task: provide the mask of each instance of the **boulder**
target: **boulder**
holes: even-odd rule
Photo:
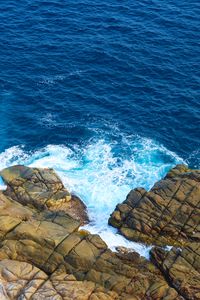
[[[93,235],[86,231],[78,229],[83,222],[69,210],[61,206],[71,201],[71,195],[66,191],[54,171],[48,169],[44,170],[19,166],[4,169],[1,174],[8,187],[6,191],[0,193],[0,299],[26,299],[39,300],[43,299],[90,300],[107,300],[150,299],[154,300],[161,299],[180,299],[176,289],[169,286],[161,271],[149,261],[133,252],[126,253],[126,249],[116,252],[112,252],[98,235]],[[64,200],[60,197],[63,192],[68,198]],[[47,204],[51,199],[52,205]]]
[[[195,300],[200,299],[200,171],[190,169],[184,165],[179,165],[168,172],[165,178],[156,183],[149,192],[142,188],[136,188],[129,193],[126,199],[122,204],[118,204],[115,210],[111,215],[109,220],[109,224],[115,227],[128,239],[149,244],[158,245],[151,250],[151,260],[161,271],[169,286],[174,288],[181,299],[188,299]],[[158,286],[162,289],[158,281],[148,289],[152,296],[160,299],[158,292]],[[166,250],[169,245],[175,246],[170,250]]]
[[[70,194],[65,188],[62,182],[58,176],[53,169],[47,169],[31,168],[21,165],[17,165],[5,169],[0,172],[0,175],[3,179],[7,187],[6,191],[4,193],[5,195],[22,204],[39,210],[43,209],[47,209],[51,211],[63,211],[70,215],[74,218],[81,221],[83,224],[88,222],[88,218],[85,204],[76,196]]]
[[[183,165],[178,165],[167,174],[165,178],[156,183],[149,192],[142,188],[136,188],[129,193],[126,199],[122,204],[118,204],[115,210],[111,215],[109,219],[109,224],[119,229],[119,232],[127,238],[131,240],[138,241],[148,244],[181,246],[188,245],[192,242],[200,242],[200,170],[191,170]]]
[[[184,256],[177,260],[177,253],[172,252],[167,259],[167,252],[160,248],[152,249],[152,261],[147,260],[136,253],[120,246],[117,252],[111,251],[100,237],[79,228],[82,223],[81,219],[69,209],[62,209],[63,203],[69,203],[71,199],[59,203],[61,192],[65,192],[63,185],[54,172],[48,169],[44,170],[17,166],[3,170],[1,174],[8,186],[6,192],[0,192],[0,299],[13,300],[17,299],[36,300],[120,300],[168,300],[199,299],[199,280],[198,276],[199,268],[199,249],[197,237],[193,238],[184,251]],[[138,189],[132,205],[138,205],[146,191]],[[129,202],[122,204],[120,214],[126,214],[130,206]],[[52,205],[46,205],[50,198],[54,200]],[[185,276],[181,275],[181,271]]]

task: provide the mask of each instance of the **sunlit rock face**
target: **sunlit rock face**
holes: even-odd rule
[[[60,179],[53,169],[47,169],[31,168],[20,165],[17,166],[9,167],[0,172],[0,174],[4,181],[7,185],[7,189],[5,190],[4,194],[16,201],[24,205],[37,209],[47,209],[51,211],[61,211],[65,212],[67,211],[69,215],[82,222],[82,224],[86,223],[88,219],[85,205],[77,196],[71,195],[65,187]]]
[[[157,245],[157,247],[152,248],[150,256],[152,261],[161,271],[171,286],[185,299],[200,299],[200,203],[200,170],[192,170],[183,165],[178,165],[170,171],[169,171],[165,178],[156,183],[149,192],[142,188],[138,188],[131,191],[124,202],[116,206],[115,210],[111,215],[108,223],[119,229],[119,232],[129,239],[140,242],[144,242],[153,245]],[[175,246],[169,251],[166,250],[168,245]]]
[[[131,191],[124,202],[116,207],[109,220],[109,223],[115,227],[119,228],[120,233],[121,233],[129,239],[136,241],[140,241],[151,244],[160,245],[178,245],[176,246],[186,245],[192,242],[200,242],[200,170],[191,170],[183,165],[179,165],[168,173],[164,179],[157,182],[149,192],[142,188],[137,188]]]
[[[98,135],[80,145],[48,145],[42,148],[35,150],[28,150],[21,146],[15,146],[7,149],[0,154],[0,169],[4,169],[11,166],[18,165],[22,165],[38,169],[45,168],[54,169],[61,179],[66,189],[72,194],[78,195],[80,199],[84,201],[90,221],[84,228],[94,234],[98,234],[113,251],[118,245],[133,249],[148,258],[149,256],[149,248],[139,243],[127,240],[122,235],[116,234],[117,229],[108,225],[108,219],[117,204],[122,202],[131,189],[141,186],[148,190],[159,180],[166,175],[170,168],[184,161],[175,153],[170,151],[162,145],[153,140],[134,135],[128,136],[115,127],[109,127],[109,134],[98,130]],[[0,176],[0,189],[5,188]],[[50,209],[56,209],[55,205]],[[68,212],[72,214],[72,208]],[[61,204],[60,200],[55,202]],[[79,213],[84,210],[79,209]],[[67,206],[66,202],[63,206]]]
[[[21,166],[15,166],[2,171],[1,175],[8,187],[6,191],[0,192],[0,221],[1,225],[0,270],[0,282],[2,287],[0,294],[0,299],[84,299],[88,300],[105,299],[163,299],[167,297],[171,299],[181,299],[175,289],[171,288],[160,271],[150,262],[136,253],[123,249],[118,252],[112,252],[98,235],[93,235],[86,231],[78,229],[83,222],[77,213],[75,217],[68,206],[63,209],[63,205],[70,203],[71,195],[64,188],[54,170],[29,168]],[[46,205],[51,198],[53,205]],[[52,206],[57,208],[52,211]],[[63,192],[66,197],[64,201]]]

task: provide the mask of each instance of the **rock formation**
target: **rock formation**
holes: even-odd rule
[[[196,170],[191,171],[186,167],[182,165],[179,165],[170,171],[163,180],[158,181],[149,192],[142,188],[136,188],[129,193],[126,200],[121,204],[117,205],[109,220],[109,224],[115,227],[119,228],[120,232],[130,240],[141,241],[151,244],[164,245],[186,245],[193,241],[200,242],[200,171]]]
[[[195,300],[200,299],[200,244],[194,242],[187,246],[182,249],[174,247],[168,252],[160,248],[154,248],[151,250],[152,260],[160,269],[170,284],[172,286],[186,299],[191,299]]]
[[[136,241],[159,246],[166,246],[170,245],[175,246],[169,251],[163,250],[163,248],[155,247],[151,252],[152,261],[157,265],[165,277],[170,286],[174,287],[180,295],[186,299],[200,299],[200,170],[191,170],[183,165],[178,165],[168,173],[164,179],[157,182],[149,192],[142,188],[137,188],[131,191],[124,202],[116,207],[109,220],[109,224],[119,229],[119,232],[129,239]]]
[[[149,262],[136,255],[131,256],[114,253],[110,251],[100,237],[78,229],[83,220],[80,216],[80,211],[73,208],[71,195],[65,190],[60,180],[53,170],[45,169],[46,170],[34,169],[21,166],[16,166],[2,171],[1,175],[8,187],[4,193],[0,193],[1,204],[0,209],[1,238],[0,259],[0,278],[1,284],[0,299],[88,299],[92,300],[99,299],[161,299],[168,296],[172,299],[177,299],[177,292],[167,284],[160,271]]]
[[[79,229],[80,225],[88,220],[84,204],[77,198],[71,195],[64,187],[56,173],[50,169],[39,169],[16,166],[4,170],[0,173],[7,186],[7,190],[0,193],[0,300],[20,300],[24,299],[39,300],[141,300],[162,300],[200,299],[199,288],[199,245],[196,237],[188,235],[187,246],[182,251],[175,248],[168,252],[159,247],[152,249],[152,263],[136,253],[123,249],[119,252],[112,252],[98,235],[93,235],[86,231]],[[190,175],[192,183],[197,176]],[[168,174],[168,178],[174,177],[173,172]],[[180,173],[176,177],[180,177]]]
[[[88,222],[88,218],[85,204],[76,196],[72,195],[66,190],[61,181],[53,169],[47,169],[29,168],[21,165],[19,166],[15,166],[2,170],[0,174],[7,186],[7,190],[4,194],[8,196],[12,199],[26,206],[34,208],[38,210],[47,209],[51,211],[62,211],[66,212],[75,219],[80,220],[83,224]]]

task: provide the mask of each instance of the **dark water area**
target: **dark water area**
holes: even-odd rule
[[[0,169],[15,164],[24,164],[28,166],[51,167],[55,169],[70,192],[74,192],[86,203],[91,221],[87,228],[93,233],[98,233],[112,247],[120,245],[130,247],[146,256],[147,249],[136,243],[126,241],[122,236],[116,235],[116,231],[107,225],[107,221],[116,204],[123,201],[130,189],[140,186],[150,189],[155,182],[164,176],[169,169],[179,163],[186,163],[193,167],[200,167],[200,24],[200,2],[180,0],[148,1],[113,0],[107,1],[70,0],[66,1],[16,0],[2,0],[0,9]],[[0,189],[5,188],[0,178]]]
[[[50,144],[80,145],[86,143],[92,138],[105,138],[108,143],[114,139],[121,143],[121,136],[138,136],[150,139],[172,151],[193,166],[198,166],[200,158],[199,146],[200,128],[200,103],[199,99],[200,85],[200,5],[199,1],[133,1],[74,1],[27,1],[2,0],[0,10],[0,84],[1,88],[0,103],[0,152],[17,145],[24,145],[29,150],[37,149]]]

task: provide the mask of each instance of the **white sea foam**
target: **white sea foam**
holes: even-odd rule
[[[50,128],[55,127],[57,127],[58,123],[57,123],[55,114],[50,113],[46,113],[42,115],[38,120],[38,122],[41,126]]]
[[[67,77],[76,76],[81,76],[83,72],[84,73],[87,71],[85,70],[73,70],[75,71],[68,72],[64,74],[53,75],[49,76],[43,75],[41,79],[38,81],[37,85],[45,85],[49,86],[54,85],[57,83],[61,82],[67,78]]]
[[[58,82],[62,81],[67,77],[64,75],[56,75],[52,76],[43,76],[43,77],[38,83],[38,84],[43,85],[53,85],[57,83]]]
[[[133,139],[128,138],[124,140],[119,144],[116,142],[109,143],[104,140],[93,141],[83,148],[75,147],[72,149],[63,145],[50,145],[33,153],[28,153],[20,147],[12,147],[0,154],[0,167],[1,169],[14,164],[23,164],[36,167],[50,167],[55,169],[62,179],[66,187],[72,192],[76,193],[87,205],[91,223],[84,227],[93,233],[98,233],[113,250],[117,246],[123,246],[134,249],[142,255],[148,257],[149,248],[139,244],[128,241],[117,233],[115,229],[107,225],[107,222],[110,214],[118,203],[123,201],[129,191],[137,186],[142,186],[148,189],[168,171],[175,164],[183,162],[175,153],[169,151],[164,147],[148,139],[137,138]]]

